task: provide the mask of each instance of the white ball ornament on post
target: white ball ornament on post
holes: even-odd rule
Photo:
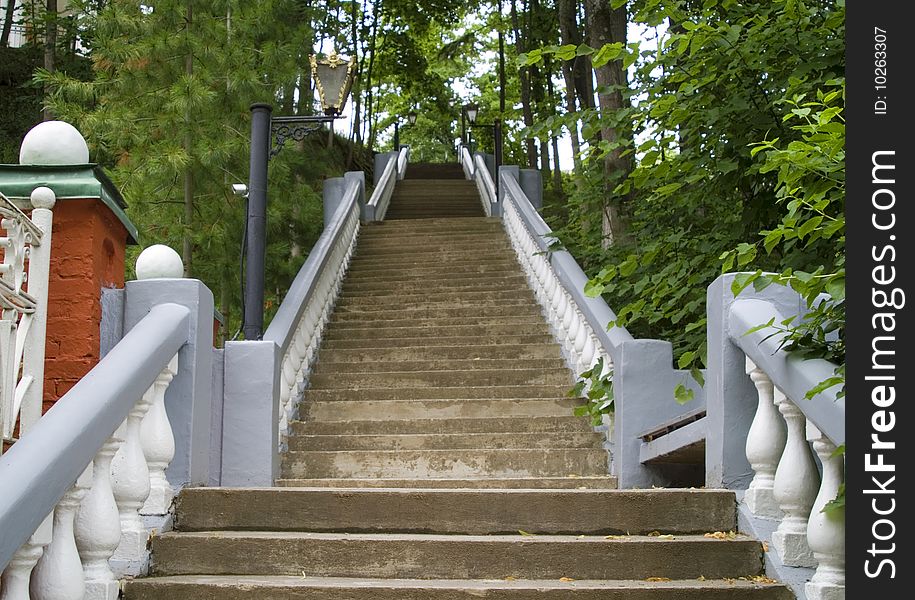
[[[20,147],[19,162],[23,165],[79,165],[89,163],[89,150],[86,141],[77,129],[68,123],[61,121],[47,121],[37,125],[26,134]]]
[[[184,267],[181,258],[176,251],[169,247],[161,244],[156,244],[145,249],[138,258],[135,265],[137,279],[142,280],[158,278],[182,278],[184,274]]]

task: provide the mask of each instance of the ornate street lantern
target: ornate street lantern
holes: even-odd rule
[[[342,57],[333,50],[326,58],[320,59],[315,55],[310,55],[310,60],[312,76],[319,94],[321,104],[325,114],[329,116],[335,116],[340,114],[348,96],[353,82],[353,73],[356,62],[355,58]]]
[[[415,123],[417,118],[417,113],[414,111],[412,111],[407,114],[407,118],[408,122],[411,126],[416,124]]]

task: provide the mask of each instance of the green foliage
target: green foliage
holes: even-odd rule
[[[166,0],[146,7],[124,0],[113,0],[95,13],[87,2],[80,17],[92,52],[93,78],[85,82],[64,73],[39,72],[35,80],[53,90],[47,102],[60,117],[75,124],[87,137],[93,157],[111,170],[112,177],[129,203],[128,214],[140,230],[141,244],[164,243],[180,250],[187,239],[193,258],[186,268],[213,289],[219,310],[229,319],[229,335],[239,326],[240,283],[239,266],[246,209],[245,200],[230,193],[230,184],[247,181],[251,102],[273,102],[275,115],[286,109],[308,114],[314,110],[306,90],[297,108],[282,92],[293,88],[307,66],[307,53],[312,33],[310,22],[291,0],[246,3],[238,1]],[[302,145],[303,155],[290,143],[270,164],[266,300],[267,316],[272,314],[323,227],[319,181],[345,171],[339,139],[336,152],[328,153],[326,135],[315,135]]]
[[[597,426],[602,425],[602,414],[613,414],[614,408],[614,398],[612,377],[613,373],[611,368],[605,374],[602,356],[592,368],[580,374],[581,379],[568,393],[569,397],[578,398],[585,394],[586,403],[575,408],[574,412],[575,416],[588,416],[592,425]]]
[[[602,295],[619,315],[614,325],[626,326],[637,336],[671,340],[679,367],[695,371],[704,363],[705,289],[721,271],[722,259],[728,268],[783,273],[800,292],[840,288],[840,277],[831,275],[841,226],[810,212],[822,207],[831,192],[823,183],[814,189],[814,162],[828,163],[822,152],[837,159],[828,169],[845,168],[830,139],[830,148],[816,149],[825,133],[838,135],[842,95],[829,88],[844,70],[844,8],[835,2],[776,1],[742,3],[709,1],[701,4],[675,1],[632,4],[631,20],[646,27],[671,22],[656,49],[630,43],[625,50],[617,45],[604,50],[605,56],[620,57],[632,65],[628,107],[610,115],[589,111],[559,117],[530,131],[545,136],[554,128],[567,127],[580,116],[586,138],[603,125],[633,128],[638,144],[622,140],[617,147],[634,160],[632,173],[614,183],[628,220],[628,239],[603,251],[600,209],[606,200],[598,161],[615,147],[604,144],[592,147],[563,221],[553,218],[552,227],[590,275],[588,293]],[[572,48],[542,48],[541,55],[569,56]],[[789,166],[807,152],[810,164],[793,173]],[[602,51],[579,46],[574,52],[595,55]],[[809,189],[813,208],[798,198]],[[539,57],[529,54],[523,61],[536,63]],[[821,113],[810,101],[828,105]]]

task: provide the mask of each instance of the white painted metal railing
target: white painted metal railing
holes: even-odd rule
[[[4,491],[0,498],[0,597],[4,600],[94,599],[115,600],[118,596],[120,575],[136,575],[145,567],[149,534],[141,517],[148,515],[165,516],[174,494],[163,474],[174,454],[174,438],[164,407],[164,396],[177,370],[177,352],[188,342],[190,310],[177,304],[159,304],[155,306],[98,364],[50,409],[0,460],[0,478]]]
[[[785,318],[772,303],[761,300],[747,299],[733,302],[728,315],[731,342],[746,354],[746,371],[757,390],[758,406],[746,439],[746,455],[754,474],[745,496],[746,506],[755,517],[777,520],[778,526],[772,536],[772,545],[783,565],[817,569],[805,588],[807,600],[822,600],[844,597],[845,577],[845,508],[824,511],[824,507],[837,496],[844,479],[844,456],[835,454],[837,447],[845,442],[845,399],[837,397],[838,388],[832,387],[807,400],[805,392],[834,374],[835,365],[824,360],[805,360],[792,356],[781,348],[784,333],[769,327],[747,335],[742,334],[763,323],[781,323]],[[821,478],[816,459],[823,466]]]
[[[342,286],[342,282],[354,250],[360,226],[360,208],[358,199],[361,189],[356,183],[351,183],[344,193],[343,199],[294,281],[264,336],[264,340],[276,342],[281,351],[280,410],[279,425],[280,445],[283,446],[288,435],[289,424],[297,415],[298,405],[316,358],[322,335]],[[396,161],[389,163],[393,171]]]
[[[466,147],[460,146],[461,163],[466,179],[474,181],[479,193],[484,212],[487,217],[498,216],[498,197],[494,181],[484,158],[481,154],[471,155]]]
[[[31,219],[0,193],[0,228],[6,233],[0,239],[3,261],[0,267],[0,397],[0,427],[3,442],[12,442],[18,426],[18,436],[25,434],[40,419],[44,375],[45,339],[53,209],[56,199],[53,191],[45,187],[39,187],[31,194],[32,210]]]

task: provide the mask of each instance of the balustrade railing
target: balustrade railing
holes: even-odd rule
[[[834,375],[836,365],[821,359],[802,359],[782,349],[786,332],[776,326],[753,330],[762,324],[785,322],[786,315],[770,300],[739,297],[728,307],[726,316],[728,341],[745,354],[745,370],[756,391],[756,409],[746,435],[745,455],[753,474],[744,496],[745,507],[754,517],[772,520],[777,526],[771,536],[771,544],[781,563],[787,566],[815,568],[813,576],[804,586],[807,600],[821,600],[844,597],[845,573],[844,545],[845,531],[844,507],[827,509],[828,503],[837,497],[844,478],[844,457],[835,450],[845,442],[845,399],[838,397],[838,387],[828,388],[808,398],[807,393],[819,383]]]
[[[379,221],[384,220],[397,181],[404,178],[408,164],[409,156],[409,147],[404,146],[387,161],[370,198],[365,205],[365,221]]]
[[[499,215],[499,200],[494,180],[483,156],[478,153],[471,155],[466,147],[460,146],[460,152],[461,162],[466,178],[474,181],[479,192],[485,215],[490,217]]]
[[[329,320],[351,257],[354,251],[360,225],[359,186],[353,181],[347,188],[337,209],[291,286],[264,336],[264,340],[273,342],[280,348],[280,412],[278,425],[281,445],[288,434],[289,422],[295,417],[300,399],[315,361],[325,326]],[[393,171],[396,161],[391,160],[389,164]]]
[[[118,576],[138,573],[146,562],[148,533],[141,517],[146,514],[163,515],[171,502],[172,491],[163,474],[174,453],[174,441],[163,403],[165,394],[176,372],[178,351],[189,341],[189,308],[169,303],[154,306],[103,359],[22,436],[0,460],[0,478],[5,492],[0,496],[0,598],[7,600],[75,598],[114,600],[119,592]]]
[[[40,187],[31,194],[32,209],[30,218],[8,199],[0,193],[0,228],[5,234],[0,239],[3,261],[0,267],[0,394],[0,427],[3,443],[10,443],[30,429],[40,417],[44,374],[45,340],[52,223],[53,217],[52,210],[56,200],[54,193],[48,188]],[[0,442],[0,455],[4,451]]]

